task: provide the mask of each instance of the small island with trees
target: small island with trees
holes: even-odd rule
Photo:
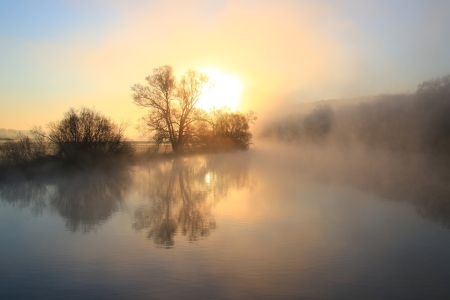
[[[172,67],[166,65],[153,70],[152,74],[146,77],[146,84],[136,84],[131,88],[134,103],[145,111],[138,129],[151,140],[149,151],[151,157],[156,156],[161,145],[171,145],[171,155],[218,152],[240,150],[248,150],[253,141],[249,126],[257,119],[253,112],[246,113],[234,112],[224,107],[211,109],[210,112],[196,106],[206,90],[212,87],[207,76],[195,70],[189,70],[180,78],[176,78]],[[62,119],[51,123],[47,126],[48,132],[41,127],[34,126],[28,133],[19,133],[15,139],[7,139],[0,143],[0,178],[8,175],[13,170],[27,171],[32,170],[39,170],[50,163],[69,165],[88,165],[121,160],[132,161],[136,156],[133,142],[127,140],[124,133],[127,126],[123,124],[117,124],[97,110],[84,107],[77,109],[71,108],[65,113]]]

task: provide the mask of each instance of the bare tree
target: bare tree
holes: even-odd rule
[[[144,129],[150,131],[157,147],[163,143],[170,143],[174,152],[182,151],[189,147],[190,139],[192,138],[196,128],[194,123],[202,118],[200,109],[196,108],[196,105],[205,91],[208,87],[208,77],[205,75],[193,70],[189,70],[178,82],[173,73],[173,68],[170,66],[164,66],[154,69],[152,75],[146,77],[147,85],[136,84],[132,87],[134,103],[141,107],[149,109],[149,113],[143,118],[144,124]]]
[[[198,136],[196,133],[199,126],[193,123],[199,121],[204,123],[204,111],[196,107],[196,105],[205,91],[211,86],[207,85],[209,78],[205,75],[193,70],[188,70],[181,80],[177,90],[177,94],[180,107],[180,113],[176,119],[179,120],[178,133],[178,147],[185,148],[190,146],[190,141],[194,141]]]

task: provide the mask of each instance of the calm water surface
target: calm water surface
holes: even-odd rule
[[[20,179],[0,184],[0,299],[135,299],[212,298],[235,299],[253,298],[348,299],[448,299],[450,295],[450,245],[448,192],[436,180],[424,182],[419,178],[423,172],[418,162],[406,170],[386,169],[392,161],[380,158],[375,167],[357,163],[345,166],[326,164],[327,157],[294,161],[295,151],[285,154],[254,150],[248,153],[202,156],[153,162],[112,171],[92,170],[42,178]]]

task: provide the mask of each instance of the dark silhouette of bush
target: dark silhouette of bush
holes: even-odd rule
[[[19,133],[16,140],[9,140],[0,145],[0,164],[9,166],[14,165],[19,165],[31,162],[46,156],[48,147],[43,134],[42,130],[39,128],[32,128],[30,136]]]
[[[124,135],[125,125],[117,125],[108,118],[94,110],[83,107],[78,111],[72,108],[65,114],[63,120],[49,124],[50,132],[48,138],[56,147],[55,152],[56,156],[69,160],[77,160],[95,157],[106,157],[131,154],[134,151],[130,144],[126,142]]]
[[[218,150],[233,150],[237,149],[242,150],[247,150],[251,144],[252,135],[250,131],[250,123],[253,123],[257,119],[253,112],[246,114],[235,112],[230,112],[223,109],[218,109],[211,112],[208,117],[208,121],[211,127],[211,132],[209,136],[205,137],[207,148]]]

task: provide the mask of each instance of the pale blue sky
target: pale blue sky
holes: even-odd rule
[[[242,109],[253,108],[262,114],[287,100],[296,102],[387,93],[413,92],[420,81],[450,73],[450,1],[349,1],[277,1],[273,0],[223,1],[194,0],[190,1],[63,1],[1,0],[0,8],[0,127],[26,129],[32,125],[44,125],[61,117],[68,108],[83,105],[96,108],[118,121],[130,121],[131,125],[143,113],[131,103],[130,85],[142,81],[152,68],[171,63],[180,73],[189,68],[212,66],[240,77],[246,87],[242,101]]]

